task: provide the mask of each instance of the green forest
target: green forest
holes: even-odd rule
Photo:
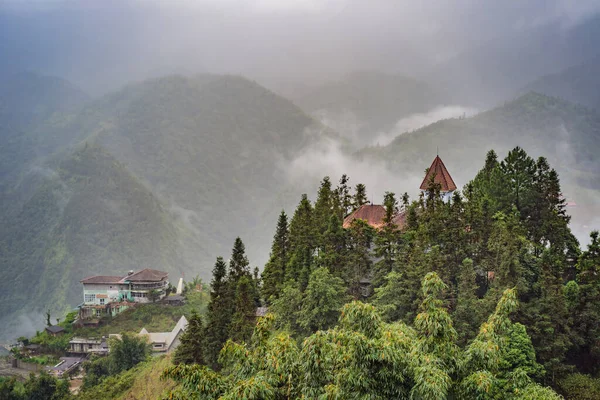
[[[383,226],[376,230],[361,219],[354,219],[348,228],[343,228],[343,218],[367,202],[367,187],[360,182],[353,187],[345,174],[336,185],[328,176],[322,180],[315,202],[303,194],[291,218],[282,210],[276,225],[269,260],[261,272],[251,269],[242,238],[236,239],[228,262],[219,256],[214,265],[208,306],[190,314],[190,323],[174,356],[148,361],[148,350],[134,338],[126,336],[109,357],[87,362],[84,386],[77,398],[116,398],[135,386],[135,374],[153,373],[162,384],[153,395],[157,398],[182,399],[461,399],[599,399],[600,381],[597,377],[600,355],[600,240],[598,232],[591,232],[591,243],[583,250],[570,230],[558,175],[543,156],[535,160],[517,146],[501,161],[493,150],[487,153],[485,164],[471,181],[447,203],[442,200],[440,185],[432,178],[419,198],[411,200],[407,194],[385,193]],[[47,378],[55,399],[69,398],[60,381],[42,375],[23,384],[10,380],[2,382],[0,390],[9,399],[33,398],[31,388]],[[397,214],[404,214],[402,227],[395,224]]]
[[[447,203],[442,201],[439,186],[432,178],[426,191],[416,200],[389,192],[385,196],[385,225],[377,231],[358,218],[348,229],[342,229],[342,217],[366,202],[365,185],[358,184],[353,192],[345,175],[337,186],[324,177],[314,204],[304,195],[290,220],[283,211],[278,221],[269,260],[261,276],[252,275],[241,253],[241,242],[236,242],[228,272],[220,259],[215,265],[211,296],[201,356],[178,359],[163,375],[181,384],[173,393],[174,398],[310,398],[507,399],[598,398],[598,346],[600,245],[597,232],[592,232],[590,247],[582,250],[570,230],[558,176],[543,156],[535,160],[517,146],[501,161],[492,149],[479,173]],[[253,310],[264,302],[270,309],[254,328]],[[402,230],[394,224],[394,216],[401,212],[407,217]]]

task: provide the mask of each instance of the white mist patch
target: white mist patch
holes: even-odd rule
[[[320,180],[326,176],[330,176],[334,188],[343,174],[349,175],[350,184],[353,188],[358,182],[366,185],[368,199],[376,203],[381,203],[386,191],[394,192],[398,199],[404,191],[409,193],[411,197],[416,195],[423,176],[410,176],[392,173],[383,162],[379,162],[360,160],[347,153],[339,142],[330,138],[324,138],[305,149],[299,156],[283,167],[286,172],[290,181],[300,192],[309,193],[316,193]]]
[[[413,131],[441,120],[446,119],[472,116],[478,112],[478,109],[456,105],[454,106],[449,106],[437,107],[426,113],[417,113],[401,119],[397,122],[394,128],[388,132],[379,133],[372,142],[373,145],[380,145],[384,146],[388,144],[396,137],[402,134]]]
[[[361,130],[365,127],[365,123],[358,118],[352,111],[345,109],[341,111],[331,111],[323,109],[310,114],[324,125],[332,129],[346,139],[348,139],[353,145],[362,147],[367,144],[361,136]]]

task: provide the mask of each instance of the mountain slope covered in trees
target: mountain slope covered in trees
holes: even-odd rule
[[[166,270],[178,276],[182,270],[189,269],[180,255],[185,229],[178,225],[158,199],[120,163],[105,150],[96,144],[86,143],[73,153],[48,164],[31,195],[18,214],[8,217],[0,230],[0,246],[3,255],[0,260],[1,288],[0,312],[4,328],[19,328],[19,324],[27,326],[29,322],[39,327],[43,320],[41,316],[48,307],[54,315],[59,315],[81,302],[81,287],[78,280],[96,274],[123,274],[130,269],[151,268]],[[39,316],[39,320],[28,321],[26,315]]]
[[[331,133],[291,103],[254,83],[240,77],[204,75],[192,78],[173,76],[130,85],[117,92],[75,107],[67,107],[52,113],[48,119],[21,128],[15,135],[19,147],[31,153],[15,155],[18,160],[7,160],[6,176],[1,180],[3,201],[7,206],[1,211],[4,273],[6,277],[6,301],[0,314],[4,317],[17,310],[40,309],[40,297],[25,296],[24,285],[45,285],[38,292],[51,297],[56,309],[79,304],[80,289],[79,280],[93,273],[121,273],[127,270],[149,267],[174,272],[172,279],[177,279],[181,272],[208,277],[212,257],[227,247],[236,234],[248,235],[256,250],[252,255],[263,254],[260,250],[268,241],[263,226],[271,221],[286,203],[285,196],[285,163],[314,137]],[[15,271],[32,271],[31,282]]]

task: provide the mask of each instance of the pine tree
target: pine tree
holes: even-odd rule
[[[213,276],[211,283],[210,301],[208,305],[207,314],[206,318],[207,322],[204,335],[205,339],[205,360],[207,364],[216,369],[219,367],[218,360],[218,355],[223,345],[226,341],[228,337],[228,328],[231,322],[233,312],[232,295],[227,278],[227,267],[225,262],[222,257],[218,257],[212,272]]]
[[[355,187],[355,193],[352,199],[352,209],[355,210],[359,208],[368,202],[367,198],[366,187],[363,183],[358,183]]]
[[[352,209],[353,202],[352,197],[350,194],[349,177],[344,173],[340,179],[339,184],[335,191],[337,198],[337,204],[340,211],[338,218],[342,220],[347,216]]]
[[[204,333],[205,333],[202,320],[198,313],[194,310],[191,315],[186,328],[180,339],[180,343],[175,352],[173,360],[174,364],[204,364]]]
[[[235,341],[241,342],[249,340],[253,330],[255,322],[256,308],[253,296],[253,286],[250,277],[244,275],[238,282],[235,293],[234,306],[234,312],[229,329],[229,338]]]
[[[235,286],[241,277],[246,276],[250,276],[250,272],[249,263],[248,259],[245,253],[245,246],[241,239],[238,236],[235,240],[230,261],[229,262],[229,271],[231,280]]]
[[[377,233],[375,237],[375,248],[374,255],[380,259],[375,265],[374,275],[372,284],[375,288],[381,286],[386,275],[391,272],[396,259],[398,250],[400,237],[398,227],[394,222],[394,218],[398,211],[398,205],[394,193],[390,192],[386,192],[384,198],[385,215],[383,219],[383,227]]]
[[[363,293],[361,289],[361,280],[372,280],[372,266],[371,247],[375,234],[374,229],[363,220],[359,219],[354,219],[348,231],[347,241],[348,245],[347,256],[347,263],[344,280],[349,288],[349,292],[354,299],[359,299],[363,297]]]
[[[270,258],[265,267],[262,274],[262,279],[263,283],[262,290],[262,295],[265,300],[269,302],[271,298],[277,298],[282,288],[285,279],[286,267],[289,261],[290,242],[287,216],[283,210],[278,219],[276,232],[272,242]]]
[[[321,266],[327,267],[332,274],[339,277],[343,277],[347,264],[348,257],[347,250],[347,233],[343,228],[340,220],[336,215],[332,215],[329,221],[329,225],[328,229],[323,236],[323,245],[318,260],[318,264]]]
[[[322,235],[324,234],[328,227],[330,217],[334,212],[334,192],[333,194],[330,178],[326,176],[321,182],[314,208],[314,220],[313,220],[319,240],[319,245]]]
[[[504,210],[508,209],[513,205],[521,212],[526,213],[531,205],[532,195],[532,188],[536,170],[535,162],[521,147],[516,147],[510,151],[505,159],[501,162],[499,167],[504,176],[505,187],[504,187],[508,202],[509,203],[504,205]]]
[[[303,194],[300,202],[296,209],[293,217],[290,223],[290,253],[289,263],[286,267],[286,273],[285,280],[291,279],[300,282],[302,288],[306,287],[312,266],[314,253],[316,248],[316,231],[313,222],[314,218],[312,205],[308,199],[306,194]]]

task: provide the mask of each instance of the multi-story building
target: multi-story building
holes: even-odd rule
[[[168,279],[168,273],[151,269],[144,269],[136,272],[131,271],[125,276],[92,276],[81,280],[83,287],[83,302],[79,307],[79,319],[99,317],[106,315],[115,315],[136,303],[145,303],[150,301],[154,295],[158,299],[162,299],[166,294],[166,290],[169,284]]]

